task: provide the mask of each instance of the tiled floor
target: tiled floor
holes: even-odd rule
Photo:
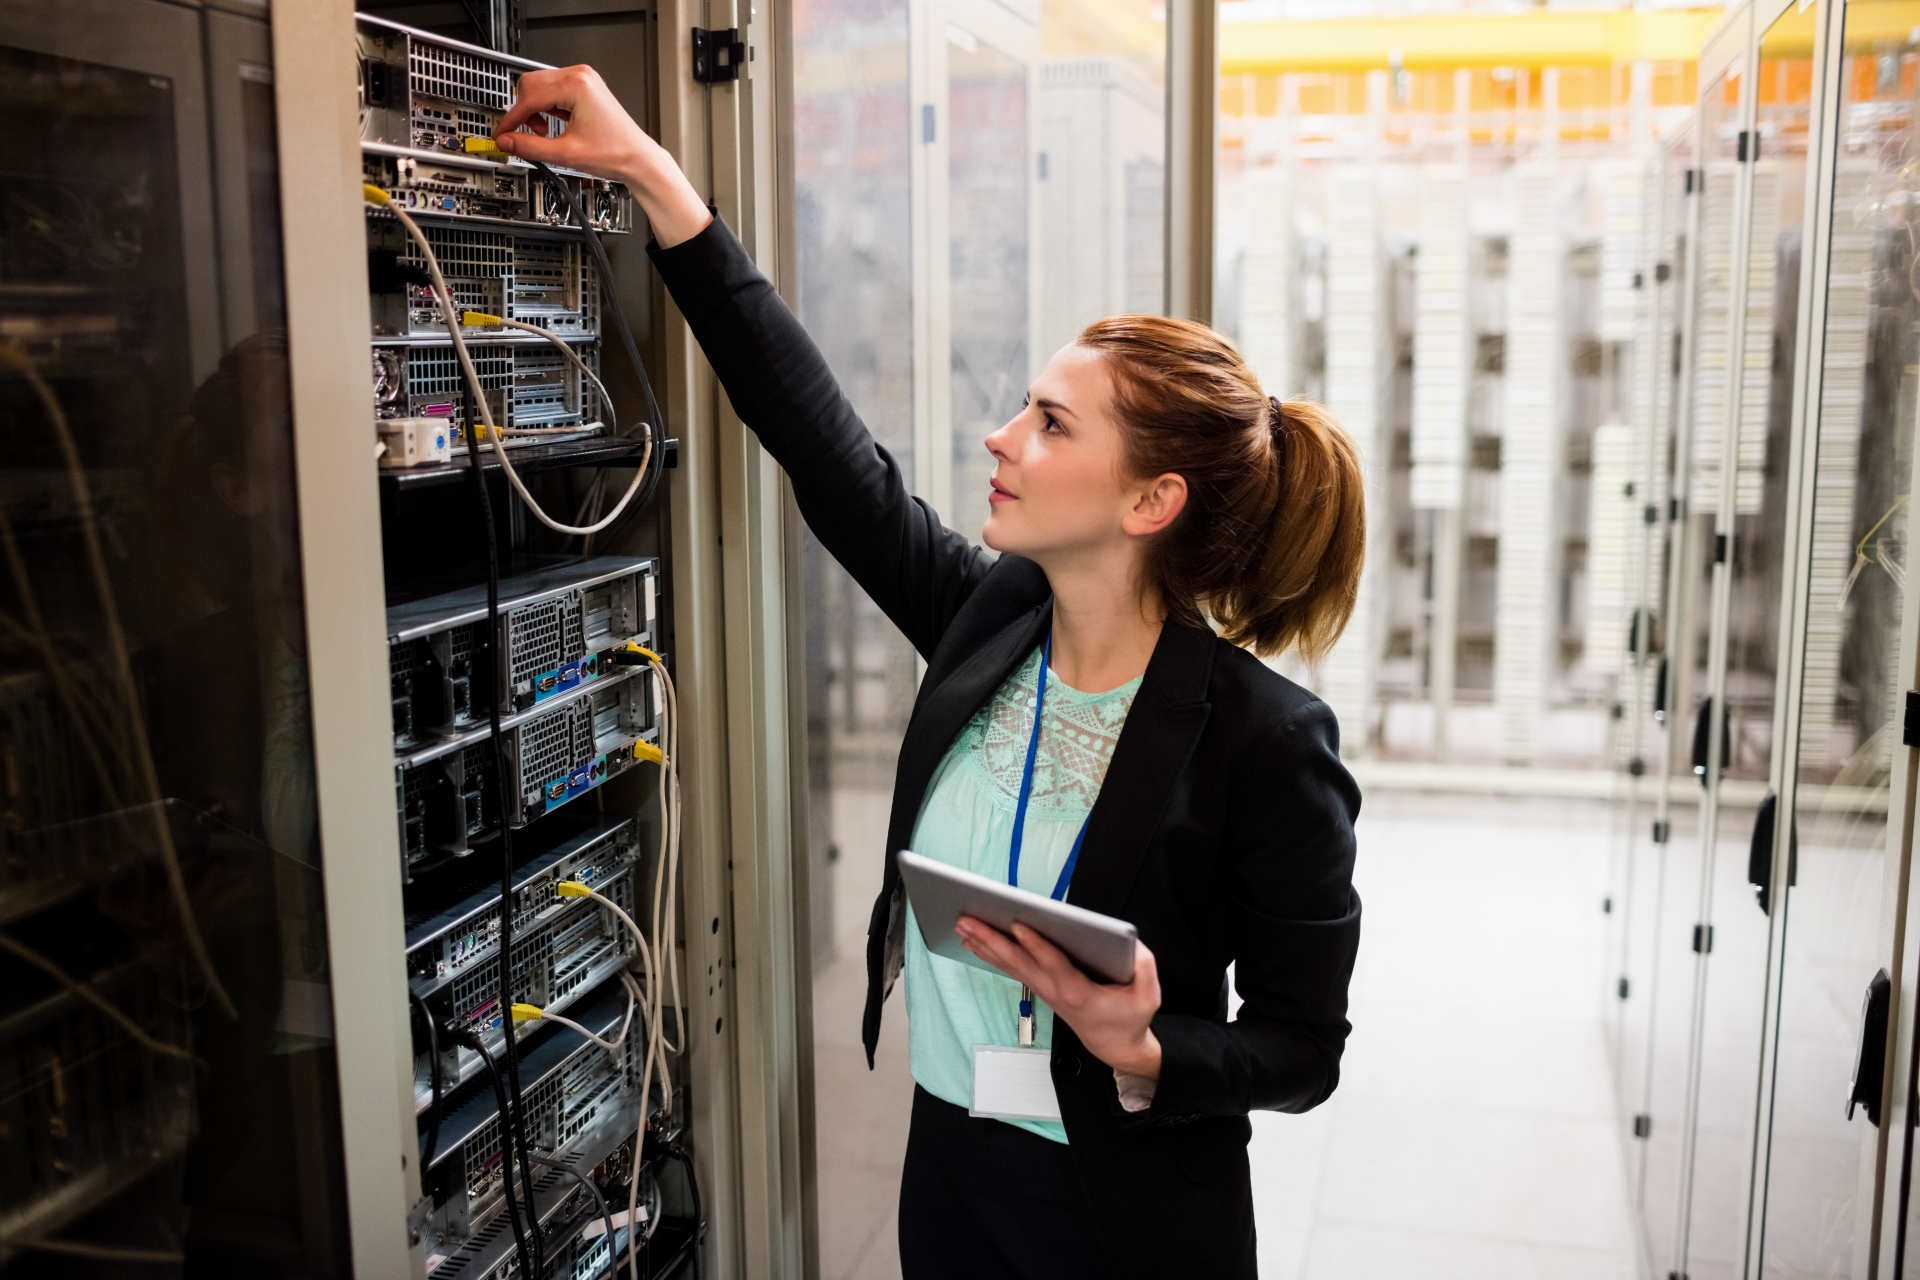
[[[1366,908],[1361,958],[1353,986],[1353,1022],[1341,1088],[1330,1102],[1307,1116],[1256,1115],[1252,1151],[1262,1276],[1269,1280],[1508,1280],[1626,1280],[1633,1275],[1631,1231],[1599,1023],[1604,816],[1597,806],[1373,794],[1362,821],[1358,883]],[[877,880],[877,838],[867,859],[845,834],[884,819],[884,797],[847,794],[835,814],[844,852],[836,871],[838,958],[815,981],[823,1278],[874,1280],[898,1276],[892,1220],[911,1087],[899,999],[892,1000],[877,1072],[868,1074],[857,1041],[864,897]]]

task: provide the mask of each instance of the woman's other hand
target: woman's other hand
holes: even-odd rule
[[[500,121],[494,139],[501,149],[522,159],[566,167],[628,184],[641,203],[659,245],[669,247],[696,236],[713,217],[671,156],[633,121],[592,66],[579,66],[526,72],[520,76],[517,101]],[[547,136],[547,115],[566,122],[564,133]],[[528,124],[534,132],[517,131]]]
[[[1128,984],[1099,984],[1086,977],[1063,952],[1025,924],[1014,924],[1012,937],[971,917],[961,916],[956,930],[970,952],[1032,989],[1034,995],[1068,1023],[1088,1050],[1111,1068],[1157,1081],[1162,1061],[1161,1046],[1151,1029],[1151,1020],[1160,1007],[1161,995],[1153,953],[1137,940],[1134,976]]]

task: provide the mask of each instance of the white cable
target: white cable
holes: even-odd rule
[[[669,908],[676,887],[680,824],[680,794],[677,768],[678,746],[677,695],[671,678],[658,658],[649,657],[649,665],[661,682],[665,697],[665,721],[658,736],[662,754],[659,785],[661,840],[656,872],[652,921],[661,968],[671,971],[676,1026],[681,1044],[670,1047],[663,1030],[662,1001],[668,986],[659,970],[650,970],[648,1044],[640,1091],[640,1117],[635,1134],[634,1176],[630,1179],[628,1213],[630,1223],[638,1203],[638,1167],[649,1117],[648,1111],[655,1062],[660,1064],[664,1111],[671,1115],[672,1089],[667,1053],[683,1053],[686,1041],[676,953],[678,914]],[[628,1256],[630,1280],[638,1280],[638,1233],[630,1230]]]
[[[511,485],[523,503],[540,522],[556,532],[571,536],[592,535],[613,524],[637,493],[654,455],[655,432],[651,424],[641,424],[645,434],[643,451],[628,490],[610,514],[591,526],[569,526],[553,520],[536,502],[513,467],[491,415],[490,404],[467,349],[459,316],[454,309],[451,295],[435,255],[425,235],[405,210],[389,201],[382,205],[400,221],[420,250],[429,271],[434,296],[485,429],[485,435]],[[478,446],[469,422],[469,451]]]
[[[611,434],[618,436],[618,426],[611,396],[598,376],[577,352],[561,337],[542,327],[504,317],[492,316],[500,325],[540,336],[556,347],[596,388],[606,409]],[[578,431],[578,427],[568,428],[524,429],[516,428],[508,429],[509,434],[520,434],[527,430]]]
[[[629,975],[623,970],[620,975],[629,997],[629,1004],[618,1034],[610,1041],[595,1034],[579,1023],[561,1015],[542,1010],[538,1020],[557,1023],[574,1030],[609,1052],[617,1052],[625,1042],[640,997],[636,986]]]

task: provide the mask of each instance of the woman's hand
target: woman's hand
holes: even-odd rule
[[[1070,1025],[1087,1049],[1111,1068],[1157,1081],[1162,1061],[1161,1045],[1151,1031],[1151,1019],[1160,1007],[1161,995],[1153,953],[1137,940],[1134,979],[1125,985],[1096,983],[1084,975],[1062,951],[1026,925],[1015,923],[1011,937],[976,919],[962,915],[956,929],[970,952],[1031,988],[1035,995]]]
[[[713,216],[670,155],[632,120],[593,67],[579,66],[525,72],[520,76],[517,101],[500,121],[494,139],[502,150],[521,158],[571,168],[628,184],[640,201],[659,245],[669,247],[697,235]],[[551,138],[546,135],[547,122],[540,116],[552,116],[567,122],[565,132]],[[517,132],[523,124],[530,124],[536,132]]]

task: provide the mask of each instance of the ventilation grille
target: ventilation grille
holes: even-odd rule
[[[586,700],[579,700],[520,727],[520,784],[523,795],[592,757],[593,747],[589,706]]]
[[[514,255],[511,240],[507,235],[490,231],[430,225],[423,228],[444,276],[451,282],[457,277],[496,278],[506,275],[512,269]],[[406,253],[407,261],[425,265],[414,242],[409,237]]]
[[[511,683],[516,686],[538,675],[555,669],[570,659],[580,656],[577,594],[569,594],[530,605],[514,612],[509,618],[510,672]],[[573,620],[572,628],[567,625],[569,615]]]
[[[412,92],[504,111],[512,104],[513,78],[506,65],[476,55],[410,41],[409,52],[410,85]]]

